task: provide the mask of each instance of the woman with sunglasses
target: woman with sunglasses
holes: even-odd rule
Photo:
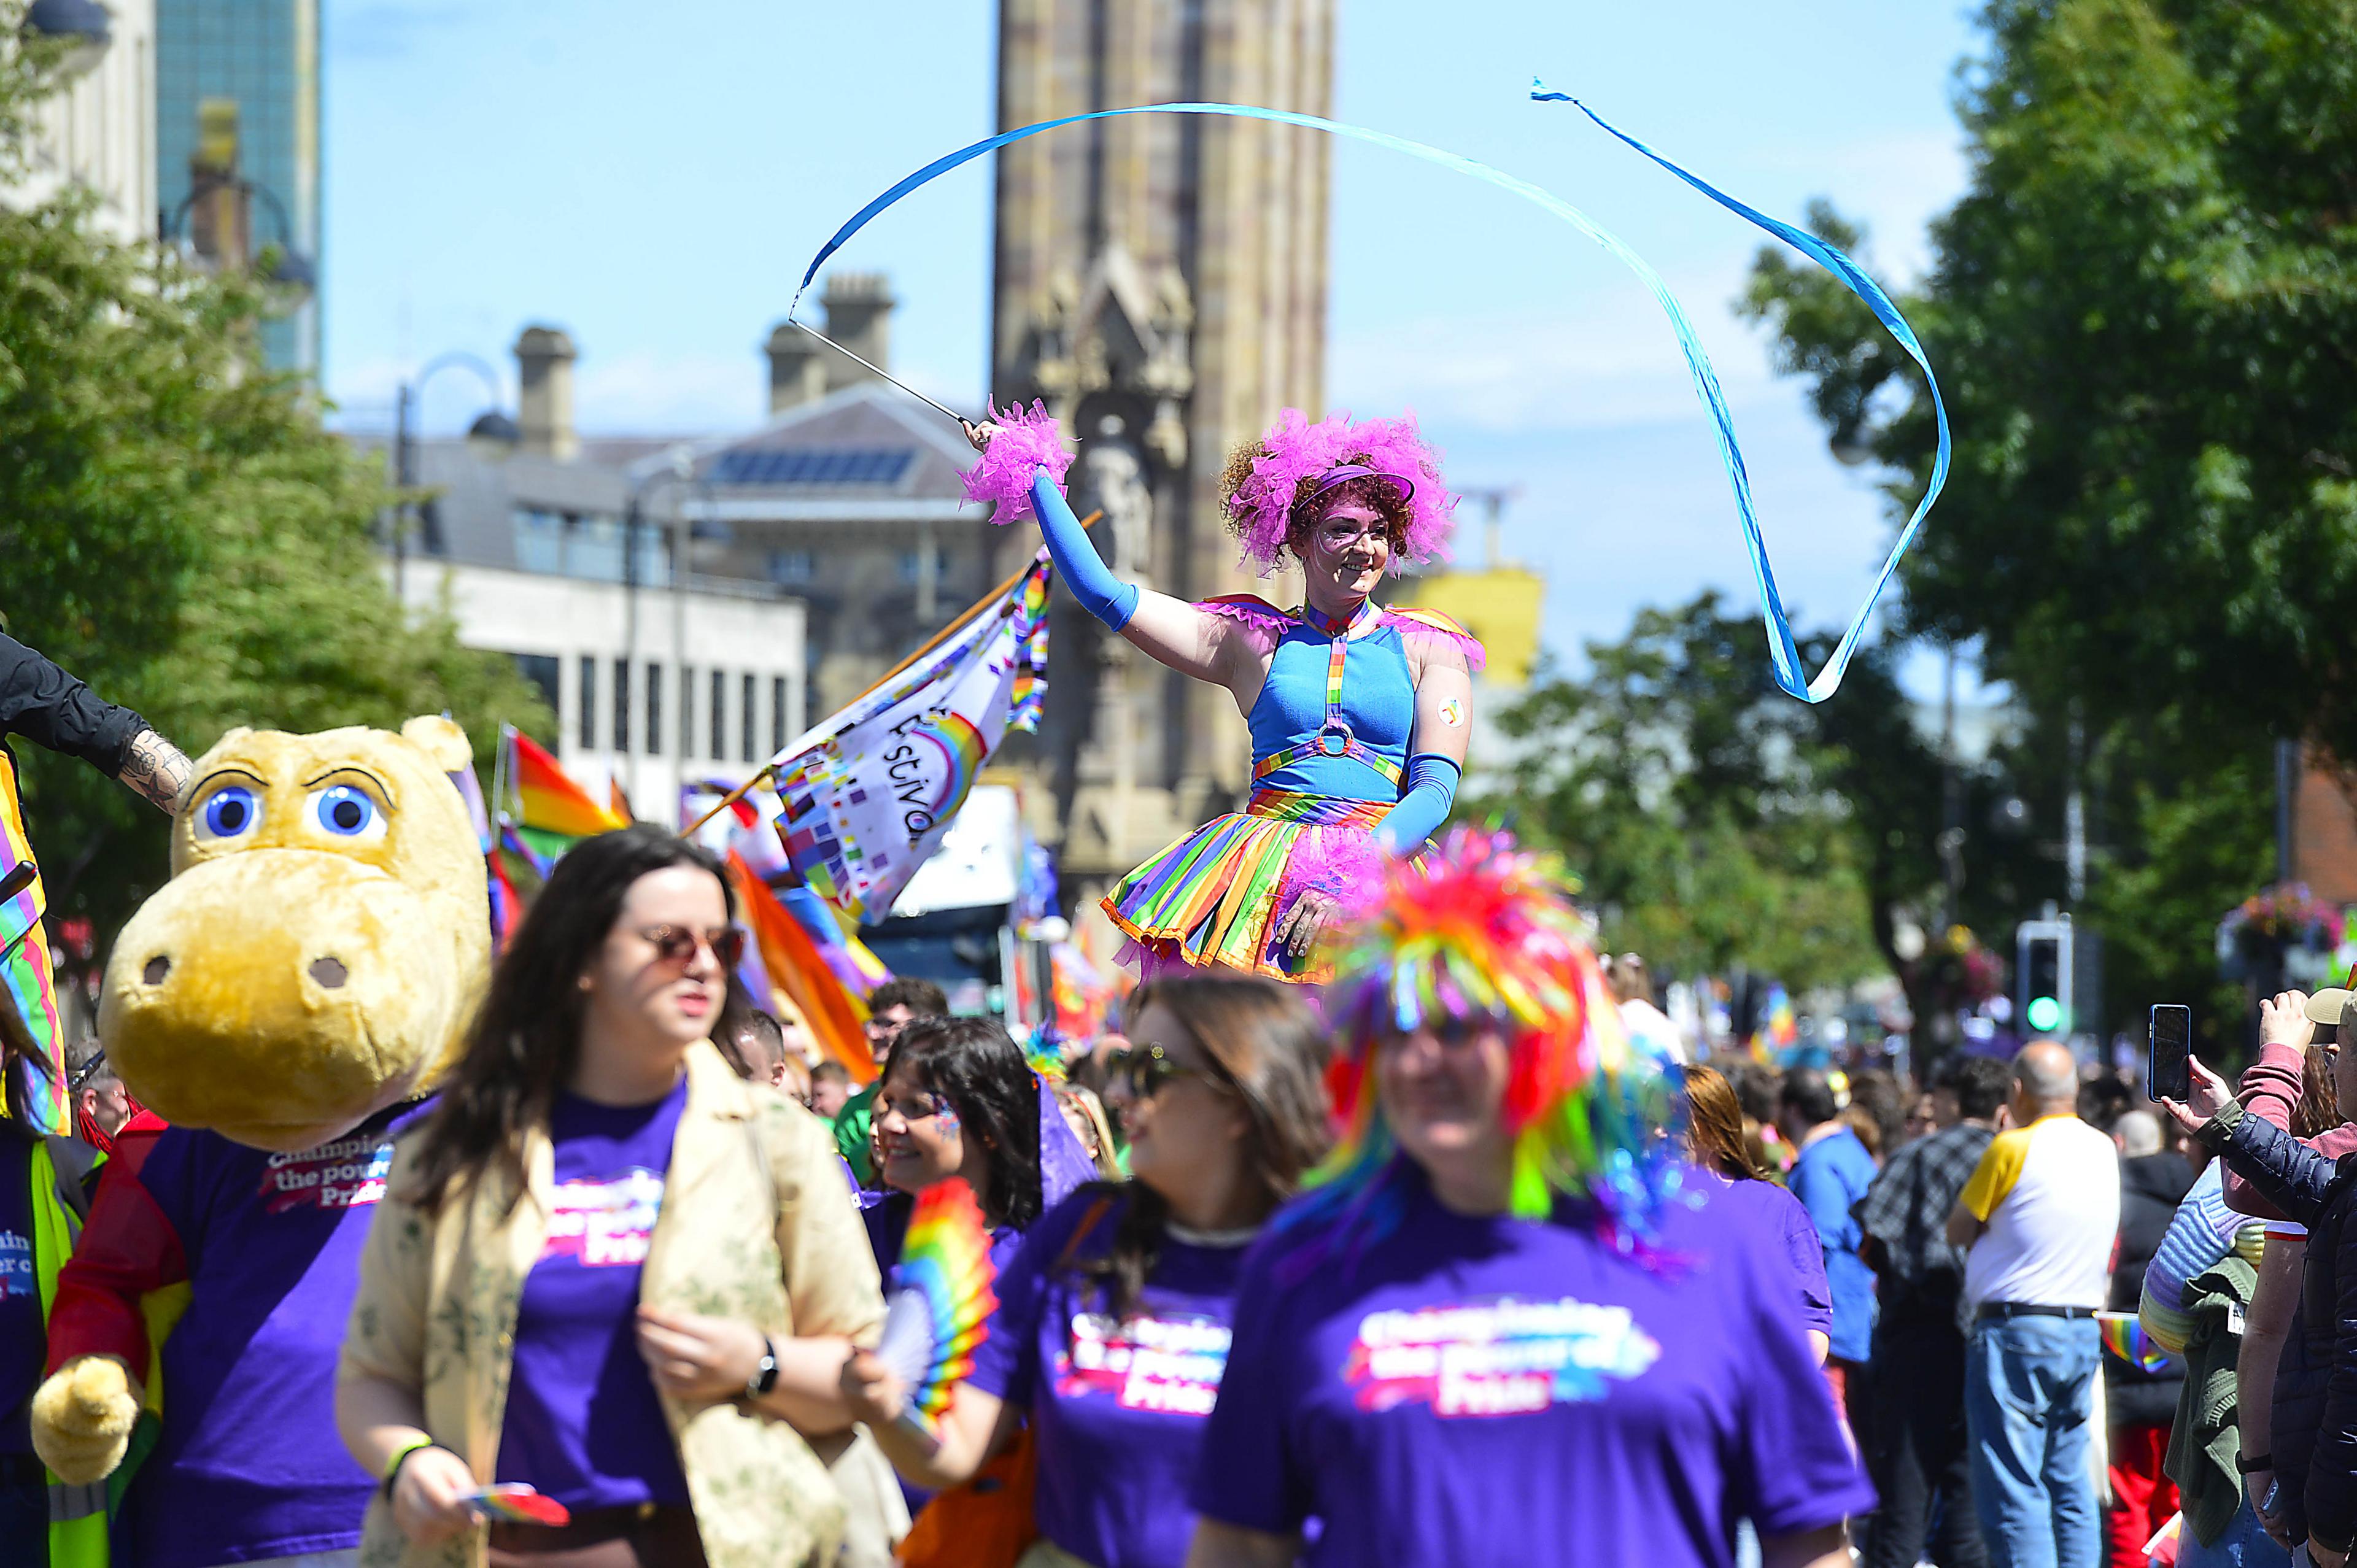
[[[1630,1046],[1555,867],[1461,829],[1437,855],[1393,872],[1383,902],[1346,953],[1327,1000],[1341,1054],[1330,1076],[1345,1138],[1308,1195],[1281,1211],[1243,1263],[1228,1362],[1190,1497],[1200,1517],[1189,1568],[1514,1563],[1520,1568],[1728,1568],[1738,1519],[1755,1521],[1768,1568],[1847,1568],[1841,1520],[1874,1505],[1770,1253],[1715,1204],[1691,1205],[1674,1141],[1675,1094],[1657,1061]],[[1305,1523],[1322,1527],[1304,1553]]]
[[[1003,1026],[987,1017],[920,1017],[906,1026],[892,1044],[875,1102],[873,1126],[881,1177],[890,1196],[863,1211],[877,1264],[888,1275],[899,1258],[900,1244],[916,1194],[943,1179],[963,1179],[972,1190],[993,1233],[993,1260],[1003,1268],[1027,1231],[1047,1209],[1095,1174],[1088,1156],[1066,1122],[1052,1088],[1038,1078]]]
[[[366,1520],[362,1558],[415,1568],[481,1561],[482,1510],[468,1498],[491,1483],[529,1485],[571,1511],[569,1526],[489,1525],[490,1563],[561,1563],[568,1568],[726,1568],[836,1562],[846,1504],[829,1470],[853,1444],[836,1375],[850,1348],[880,1329],[878,1281],[826,1129],[802,1109],[739,1079],[708,1041],[740,943],[723,867],[701,847],[642,825],[580,843],[560,861],[499,962],[479,1017],[430,1118],[402,1143],[369,1239],[339,1371],[337,1414],[348,1447],[384,1485]]]
[[[1339,902],[1372,879],[1383,855],[1415,855],[1448,815],[1470,734],[1471,676],[1484,662],[1480,642],[1437,612],[1376,605],[1372,596],[1384,576],[1445,554],[1456,502],[1412,418],[1355,422],[1340,413],[1314,424],[1291,408],[1260,439],[1232,453],[1222,481],[1228,522],[1250,564],[1265,578],[1291,561],[1304,571],[1304,604],[1286,610],[1251,595],[1191,604],[1118,580],[1103,561],[1059,488],[1068,464],[1053,419],[1017,409],[966,432],[985,458],[965,478],[969,498],[1000,501],[997,521],[1036,515],[1059,572],[1090,614],[1160,664],[1230,692],[1252,735],[1254,791],[1243,811],[1216,817],[1131,873],[1103,900],[1105,911],[1142,953],[1147,977],[1180,966],[1225,968],[1287,981],[1322,982],[1329,972],[1315,949]]]
[[[904,1394],[871,1357],[855,1357],[845,1371],[845,1394],[907,1477],[934,1487],[966,1479],[1028,1420],[1038,1450],[1034,1515],[1041,1538],[1021,1568],[1180,1568],[1194,1524],[1184,1499],[1224,1362],[1243,1251],[1277,1204],[1291,1195],[1329,1143],[1321,1076],[1326,1050],[1315,1019],[1288,989],[1257,978],[1200,976],[1150,982],[1131,999],[1132,1045],[1114,1059],[1108,1091],[1131,1136],[1131,1181],[1084,1187],[1035,1228],[996,1285],[1000,1304],[972,1373],[946,1410],[941,1447],[928,1451],[895,1422]]]

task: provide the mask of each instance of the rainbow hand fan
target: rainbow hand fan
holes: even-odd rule
[[[2103,1347],[2116,1358],[2151,1374],[2169,1369],[2177,1365],[2173,1358],[2149,1337],[2135,1313],[2101,1311],[2095,1315]]]
[[[930,1442],[938,1443],[938,1420],[974,1363],[973,1354],[986,1336],[988,1320],[996,1306],[989,1234],[977,1201],[964,1181],[952,1178],[936,1183],[919,1194],[909,1223],[877,1356],[909,1391],[901,1422]]]
[[[481,1519],[492,1522],[517,1523],[556,1527],[570,1523],[570,1511],[556,1499],[540,1494],[530,1485],[519,1483],[499,1483],[461,1497],[460,1503]]]

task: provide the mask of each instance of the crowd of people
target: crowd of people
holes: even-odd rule
[[[2191,1100],[2152,1107],[2048,1041],[2005,1060],[1952,1055],[1924,1085],[1734,1057],[1679,1067],[1617,1028],[1630,965],[1520,1016],[1511,942],[1434,984],[1427,944],[1378,935],[1337,981],[1381,999],[1358,1014],[1265,978],[1200,972],[1150,981],[1128,999],[1125,1029],[1055,1071],[916,978],[880,987],[866,1026],[878,1076],[856,1093],[731,981],[735,914],[723,868],[688,841],[642,827],[586,842],[562,861],[500,961],[465,1052],[434,1100],[405,1113],[341,1350],[335,1422],[371,1488],[358,1562],[649,1565],[798,1561],[1159,1565],[1464,1561],[2072,1564],[2339,1563],[2357,1517],[2357,1400],[2333,1386],[2357,1336],[2341,1305],[2351,1126],[2340,1118],[2349,993],[2275,998],[2239,1098],[2198,1063]],[[944,1180],[970,1187],[988,1227],[997,1303],[973,1368],[931,1432],[903,1420],[909,1391],[872,1352],[914,1196]],[[1666,1185],[1546,1152],[1530,1086],[1564,1069],[1549,1050],[1608,1029],[1675,1094],[1649,1129],[1679,1144]],[[136,1109],[89,1043],[65,1067],[79,1123],[102,1142]],[[524,1484],[565,1504],[571,1523],[480,1522],[483,1484]],[[91,1167],[28,1137],[19,1205],[88,1184]],[[1558,890],[1522,887],[1500,897],[1532,931],[1570,916]],[[1522,856],[1495,843],[1424,875],[1474,879]],[[1642,1098],[1593,1080],[1577,1115],[1599,1127]],[[9,1472],[11,1520],[39,1517],[20,1467]]]
[[[1103,624],[1175,671],[1227,687],[1255,737],[1253,795],[1120,881],[1104,906],[1144,972],[1116,1034],[1049,1061],[910,976],[865,996],[870,1074],[819,1057],[805,1028],[748,992],[728,868],[696,843],[644,824],[580,840],[561,856],[489,971],[479,837],[443,780],[470,766],[455,725],[223,741],[208,773],[27,650],[0,642],[0,727],[83,756],[177,815],[173,896],[260,843],[242,902],[188,892],[182,943],[122,949],[106,990],[237,1041],[285,1072],[304,1116],[171,1112],[117,1036],[121,1072],[174,1122],[138,1107],[93,1041],[52,1062],[16,1011],[1,1005],[0,1544],[56,1567],[462,1568],[1232,1568],[1458,1563],[2072,1568],[2344,1562],[2357,1520],[2357,1185],[2348,991],[2274,998],[2239,1094],[2197,1064],[2190,1099],[2155,1104],[2046,1039],[2004,1061],[1952,1054],[1921,1082],[1730,1058],[1691,1063],[1638,956],[1598,959],[1563,868],[1495,833],[1439,830],[1464,759],[1478,642],[1445,618],[1374,602],[1384,572],[1444,542],[1448,499],[1412,423],[1288,415],[1229,470],[1231,519],[1253,559],[1302,565],[1305,604],[1184,603],[1115,579],[1063,500],[1052,427],[968,428],[1009,499],[1035,510],[1064,579]],[[453,897],[443,971],[357,944],[204,983],[199,959],[304,877],[337,876],[384,904],[400,877]],[[934,1264],[919,1200],[959,1187],[986,1235],[990,1310],[946,1391],[878,1352],[910,1276]],[[439,978],[447,1024],[399,1040],[366,1007]],[[41,1136],[26,1093],[61,1083],[75,1136]]]

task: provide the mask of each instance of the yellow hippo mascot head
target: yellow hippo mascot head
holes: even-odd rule
[[[166,1120],[274,1152],[303,1151],[351,1129],[377,1112],[424,1092],[455,1058],[486,982],[489,956],[485,863],[466,803],[449,776],[471,765],[466,735],[447,718],[416,717],[399,735],[359,726],[304,736],[235,728],[201,758],[172,832],[172,880],[146,902],[119,935],[107,970],[100,1025],[109,1060],[131,1092]]]

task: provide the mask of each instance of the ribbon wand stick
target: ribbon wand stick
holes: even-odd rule
[[[939,412],[963,428],[968,423],[963,416],[899,380],[857,353],[800,320],[793,320],[792,325],[858,364],[880,378]]]

